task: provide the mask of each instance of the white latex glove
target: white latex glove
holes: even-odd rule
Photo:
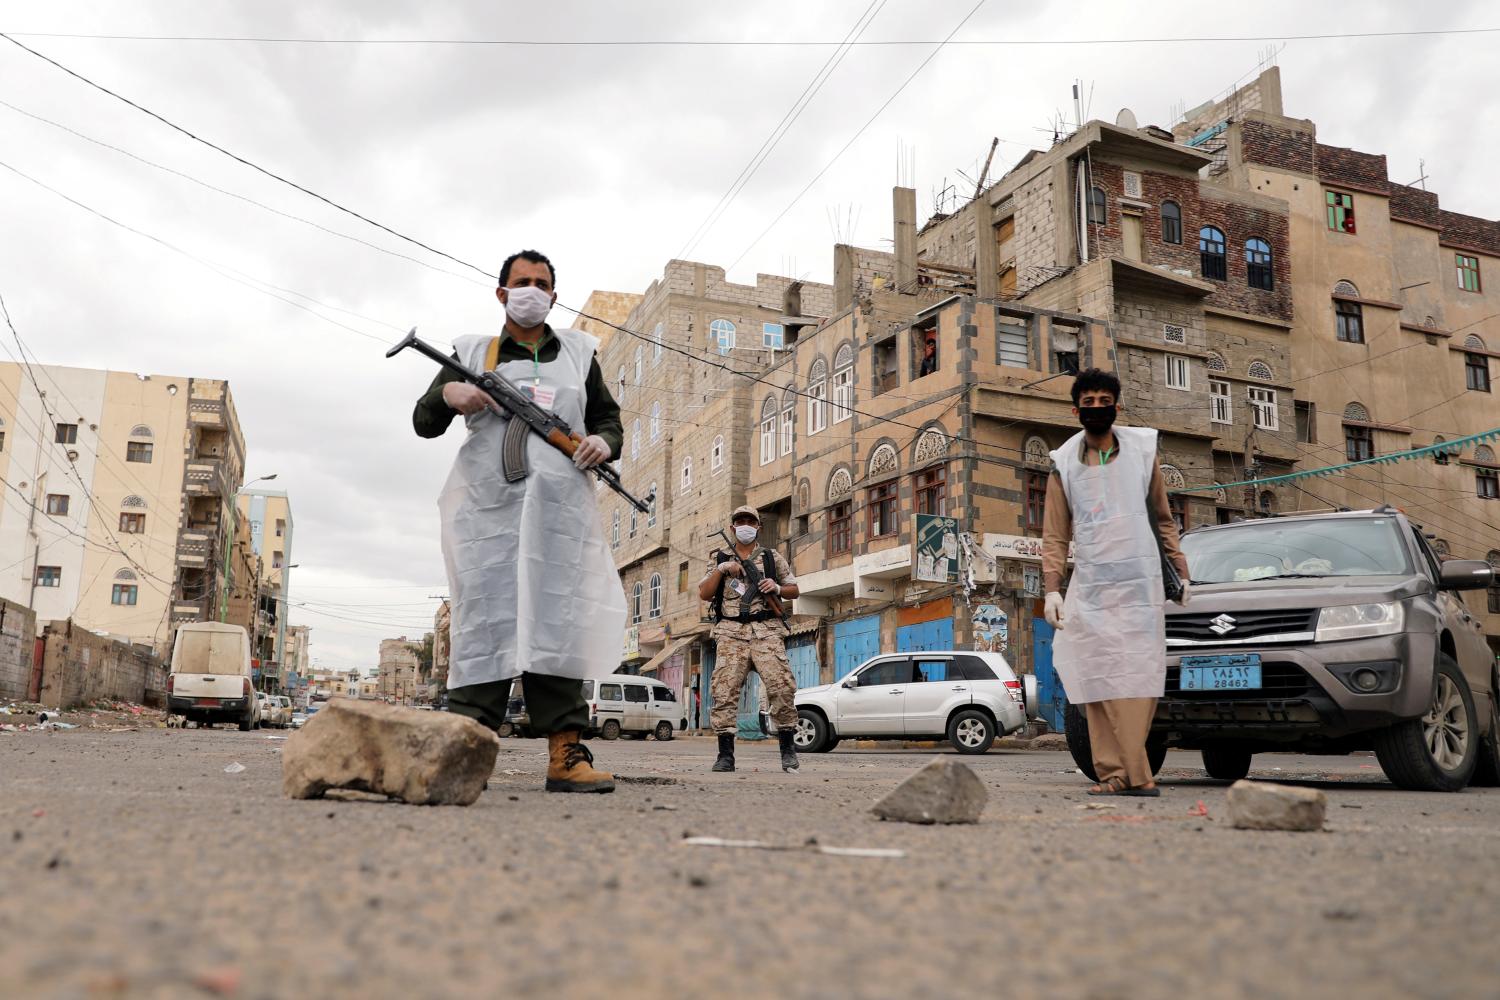
[[[1044,617],[1048,624],[1060,631],[1064,629],[1064,599],[1060,592],[1050,592],[1046,594],[1045,601]]]
[[[590,469],[608,460],[610,456],[610,450],[603,438],[597,435],[590,435],[582,440],[574,451],[573,458],[575,466],[584,470]]]
[[[1183,582],[1181,595],[1176,602],[1180,606],[1186,606],[1189,601],[1191,587],[1187,582]]]

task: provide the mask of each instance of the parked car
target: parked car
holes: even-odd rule
[[[260,703],[252,686],[252,665],[248,635],[241,626],[214,622],[195,622],[179,626],[173,647],[170,672],[167,680],[168,712],[204,726],[211,726],[219,722],[235,722],[242,732],[254,728],[260,722]]]
[[[307,722],[308,715],[299,711],[292,714],[290,720],[290,725],[295,729],[299,729]]]
[[[617,739],[623,734],[653,735],[663,741],[672,739],[677,729],[686,729],[686,714],[674,690],[652,677],[616,674],[601,680],[583,680],[584,697],[589,706],[590,724],[586,735],[598,735],[607,740]]]
[[[985,753],[996,739],[1026,725],[1021,684],[1001,653],[992,652],[938,651],[879,655],[867,661],[838,682],[797,691],[798,727],[793,741],[800,751],[829,752],[844,738],[946,738],[961,754]]]
[[[263,713],[262,725],[283,729],[289,726],[293,710],[289,697],[282,695],[269,695],[266,700],[271,711],[268,717]]]
[[[1168,606],[1166,694],[1158,706],[1149,747],[1156,767],[1169,746],[1199,750],[1209,776],[1231,782],[1247,775],[1255,753],[1274,750],[1326,754],[1373,750],[1388,779],[1403,789],[1446,791],[1500,783],[1500,674],[1479,620],[1467,607],[1462,592],[1487,588],[1495,574],[1485,561],[1440,560],[1418,527],[1396,508],[1265,519],[1194,529],[1181,540],[1192,570],[1193,590],[1187,607]],[[1093,776],[1085,716],[1069,705],[1065,730],[1076,763]]]

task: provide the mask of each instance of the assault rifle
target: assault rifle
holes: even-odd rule
[[[730,559],[740,565],[750,592],[759,595],[773,614],[785,622],[788,613],[784,603],[776,593],[759,594],[759,584],[764,579],[764,575],[755,560],[747,561],[739,558],[734,543],[722,528],[716,533],[729,546],[725,553]]]
[[[503,471],[507,481],[516,482],[528,475],[525,446],[530,433],[536,434],[570,458],[583,438],[558,417],[537,405],[527,394],[498,372],[474,372],[458,361],[418,338],[414,327],[410,333],[385,354],[388,359],[408,348],[412,348],[485,392],[511,419],[506,430],[502,456]],[[655,492],[643,500],[635,498],[624,487],[616,470],[606,463],[596,466],[590,471],[640,512],[650,514],[654,508]]]

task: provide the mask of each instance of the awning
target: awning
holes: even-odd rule
[[[797,636],[817,631],[821,626],[823,619],[819,616],[807,616],[793,615],[787,622],[788,636]]]
[[[640,674],[652,674],[673,655],[685,646],[698,638],[698,632],[692,634],[675,638],[664,647],[661,651],[640,667]]]

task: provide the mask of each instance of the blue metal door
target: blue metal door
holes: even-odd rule
[[[699,726],[704,729],[711,729],[710,715],[712,707],[711,680],[716,661],[716,648],[713,642],[705,642],[702,661],[699,677],[699,687],[698,691],[700,700],[699,719]]]
[[[815,633],[788,638],[786,646],[788,659],[798,690],[816,686],[821,683],[821,670],[818,658],[817,641]]]
[[[1034,618],[1032,622],[1033,671],[1037,679],[1038,699],[1040,703],[1037,713],[1054,732],[1062,732],[1064,728],[1063,720],[1066,697],[1053,664],[1053,648],[1054,628],[1043,618]]]
[[[916,652],[940,650],[951,650],[953,646],[953,621],[950,617],[906,626],[898,627],[896,638],[896,652]]]
[[[847,675],[855,668],[880,652],[880,615],[873,615],[834,624],[835,650],[835,665],[834,676],[835,682]]]
[[[747,674],[742,690],[737,716],[737,735],[740,740],[761,740],[766,738],[766,734],[761,729],[760,712],[762,693],[762,686],[758,672],[752,669]]]

